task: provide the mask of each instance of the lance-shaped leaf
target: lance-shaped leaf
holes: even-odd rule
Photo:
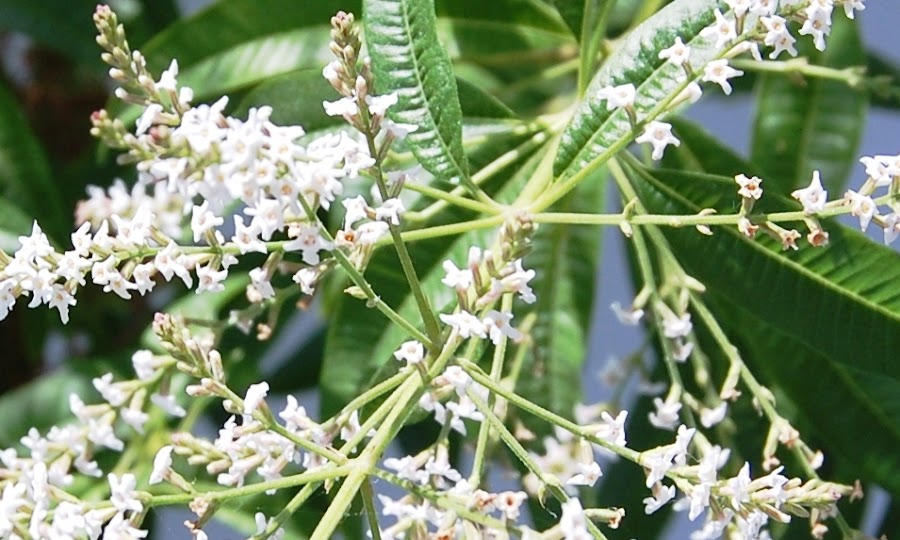
[[[754,125],[751,158],[766,173],[767,187],[785,194],[796,188],[807,184],[814,170],[820,170],[826,188],[837,193],[843,187],[852,165],[856,163],[856,151],[862,136],[869,98],[865,93],[852,89],[842,82],[813,77],[803,79],[770,73],[760,78],[757,87],[757,104]],[[838,69],[865,65],[866,59],[857,24],[842,17],[835,17],[826,52],[817,52],[805,38],[800,43],[803,52],[813,64]]]
[[[895,492],[900,488],[900,457],[895,450],[900,442],[900,424],[897,420],[900,403],[900,384],[893,378],[863,372],[841,364],[800,342],[791,333],[749,312],[740,304],[727,300],[714,290],[705,295],[718,321],[756,374],[767,384],[784,392],[799,409],[820,437],[837,455],[828,455],[827,459],[833,466],[838,458],[851,465],[855,474],[874,481]],[[680,120],[674,123],[683,144],[667,154],[665,158],[693,170],[715,174],[731,175],[741,172],[752,173],[753,166],[690,122]],[[708,355],[714,363],[723,364],[727,361],[721,354]],[[718,346],[707,337],[702,344],[708,350]],[[755,450],[744,452],[748,458],[759,454]],[[858,440],[871,440],[873,444],[859,445]],[[727,365],[718,365],[719,372],[727,369]],[[707,336],[700,327],[700,337]],[[844,480],[853,482],[856,476]],[[754,441],[757,449],[761,441]]]
[[[0,203],[4,208],[0,221],[0,240],[4,249],[15,249],[17,245],[16,235],[30,233],[32,220],[37,219],[50,237],[59,238],[68,230],[58,191],[53,184],[50,168],[41,146],[32,132],[13,95],[4,87],[0,85]]]
[[[462,142],[462,116],[450,59],[438,40],[433,0],[366,0],[364,4],[366,37],[379,91],[396,93],[399,101],[390,111],[396,121],[417,126],[416,130],[407,136],[408,143],[423,167],[439,179],[456,183],[468,180],[468,168]]]
[[[756,373],[762,375],[767,384],[781,389],[799,409],[821,438],[838,455],[827,455],[826,460],[844,459],[854,464],[854,473],[862,480],[876,482],[896,494],[900,494],[900,454],[896,450],[900,441],[900,380],[843,365],[797,340],[789,328],[782,328],[746,310],[739,304],[722,299],[719,295],[713,295],[716,317]]]
[[[825,227],[830,235],[830,245],[824,248],[805,246],[798,251],[783,252],[779,244],[767,238],[750,240],[731,227],[719,227],[713,237],[700,236],[693,228],[678,229],[662,228],[687,271],[706,285],[755,315],[788,332],[806,346],[830,358],[836,363],[879,375],[900,379],[900,365],[892,358],[900,343],[900,254],[830,220]],[[651,213],[690,214],[705,208],[716,208],[725,214],[736,209],[736,183],[730,178],[673,171],[642,171],[633,175],[637,192]],[[790,203],[773,196],[767,196],[758,201],[758,211],[784,210]]]
[[[671,46],[677,36],[692,47],[691,63],[697,67],[713,57],[714,52],[707,39],[699,37],[700,31],[714,21],[714,9],[720,4],[715,0],[677,0],[645,21],[625,37],[621,45],[606,62],[591,82],[570,123],[563,134],[554,166],[554,176],[565,178],[597,161],[602,163],[616,151],[624,147],[634,135],[626,114],[623,110],[607,111],[607,102],[599,97],[599,91],[604,87],[632,84],[638,89],[634,107],[640,120],[674,91],[683,75],[683,71],[659,58],[660,51]]]

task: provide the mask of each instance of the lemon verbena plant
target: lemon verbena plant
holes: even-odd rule
[[[90,115],[90,132],[103,146],[92,158],[94,174],[121,175],[107,187],[87,185],[70,221],[54,211],[69,188],[39,185],[50,174],[21,114],[10,121],[29,150],[9,154],[36,169],[10,167],[0,265],[0,319],[44,343],[62,339],[64,363],[1,397],[4,451],[0,452],[0,537],[14,539],[217,538],[216,521],[250,538],[657,539],[669,519],[680,519],[673,537],[694,539],[859,538],[865,484],[900,496],[899,423],[900,265],[895,251],[845,225],[851,216],[889,245],[900,235],[900,155],[855,156],[870,96],[896,107],[898,92],[891,80],[872,72],[854,19],[865,9],[864,0],[378,0],[289,3],[233,0],[172,23],[138,51],[113,8],[98,5],[92,16],[112,92],[107,107]],[[603,227],[624,237],[635,294],[616,290],[612,309],[622,326],[642,326],[645,340],[633,354],[607,362],[598,379],[584,369],[589,337],[602,347],[621,330],[591,324]],[[742,157],[682,114],[706,94],[743,94],[754,88],[756,104],[751,155]],[[168,506],[190,510],[183,527],[160,518]],[[294,315],[319,312],[323,324],[309,331]],[[137,2],[148,17],[166,3]],[[274,369],[266,361],[276,353],[289,358]],[[66,326],[34,314],[50,309]],[[147,29],[132,5],[129,23]]]

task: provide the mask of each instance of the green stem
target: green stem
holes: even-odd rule
[[[371,533],[372,540],[381,540],[381,533],[378,518],[377,511],[375,507],[374,496],[374,491],[370,481],[366,478],[361,487],[361,493]]]
[[[503,385],[494,381],[480,370],[477,365],[468,360],[457,357],[456,362],[477,382],[499,396],[505,399],[517,407],[547,422],[555,425],[604,448],[636,464],[640,464],[640,453],[627,447],[615,445],[605,440],[599,438],[579,425],[533,403],[525,398],[518,395],[508,389]]]
[[[183,493],[151,496],[144,505],[152,508],[154,507],[185,504],[195,499],[200,498],[212,501],[223,501],[263,493],[269,490],[277,490],[339,478],[349,473],[353,468],[352,463],[339,466],[327,465],[316,470],[267,481],[260,482],[236,488],[225,489],[203,493]]]
[[[648,288],[651,292],[651,296],[660,304],[665,303],[660,295],[649,251],[641,230],[632,230],[632,241],[644,288]],[[675,361],[670,340],[663,335],[662,330],[664,326],[663,317],[658,308],[651,309],[663,354],[663,360],[672,384],[669,394],[681,397],[681,393],[685,388],[679,371]],[[615,158],[609,161],[609,168],[620,190],[623,199],[637,201],[637,205],[643,210],[636,193],[630,183],[625,172]],[[689,407],[683,409],[686,424],[690,427],[695,427],[694,417]],[[665,246],[657,247],[662,250]]]
[[[475,488],[480,484],[490,441],[490,423],[484,422],[480,425],[469,483]],[[492,380],[499,382],[502,375],[508,340],[505,334],[494,348],[490,376]],[[512,295],[507,294],[502,298],[501,308],[502,312],[509,312],[512,307]],[[496,403],[496,394],[489,394],[487,406],[493,411]]]

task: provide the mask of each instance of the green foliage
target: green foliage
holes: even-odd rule
[[[628,136],[632,135],[632,129],[625,112],[621,110],[609,111],[605,100],[600,98],[599,91],[604,87],[632,84],[638,89],[634,107],[640,117],[655,108],[661,100],[679,85],[679,71],[658,57],[660,51],[671,46],[677,36],[692,47],[695,58],[711,58],[712,51],[705,39],[699,37],[699,32],[714,20],[713,9],[719,5],[716,0],[683,0],[669,5],[634,29],[616,51],[603,65],[588,87],[585,95],[563,135],[554,165],[554,175],[566,179],[595,161],[603,162],[629,142]]]
[[[378,83],[398,94],[398,107],[392,110],[393,117],[399,122],[416,126],[416,130],[407,137],[411,149],[425,169],[443,181],[458,183],[468,179],[468,165],[462,145],[462,115],[450,60],[437,38],[433,0],[367,0],[363,3],[367,41]]]
[[[752,144],[751,161],[765,172],[766,187],[784,194],[808,184],[814,170],[820,170],[825,188],[838,193],[845,184],[850,170],[857,162],[857,149],[861,140],[869,98],[864,93],[851,90],[841,81],[771,74],[761,77],[757,82],[757,103]],[[811,43],[801,42],[802,53],[814,64],[835,68],[846,68],[865,65],[865,56],[858,25],[842,17],[836,17],[826,51],[822,53],[815,50]]]

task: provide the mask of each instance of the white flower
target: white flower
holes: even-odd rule
[[[130,473],[125,473],[120,477],[113,473],[108,474],[108,480],[110,488],[110,501],[119,512],[125,512],[130,511],[139,513],[143,511],[143,505],[140,500],[136,497],[136,477]]]
[[[172,465],[172,453],[175,448],[171,445],[161,447],[154,459],[153,468],[148,483],[151,485],[157,484],[163,482],[168,475]]]
[[[209,209],[209,201],[205,201],[199,206],[194,206],[192,210],[191,226],[194,242],[199,242],[206,232],[224,223],[224,218],[215,216]]]
[[[259,239],[260,231],[258,226],[252,223],[248,226],[244,226],[244,221],[242,216],[235,214],[233,218],[235,226],[235,231],[231,241],[237,245],[242,255],[251,252],[267,253],[265,244]]]
[[[721,422],[725,417],[727,410],[727,403],[723,401],[719,405],[712,409],[704,408],[700,410],[700,417],[701,423],[704,427],[709,428]]]
[[[658,510],[668,502],[674,498],[676,491],[674,486],[666,486],[660,483],[653,484],[652,491],[653,497],[649,497],[642,500],[645,505],[645,513],[649,515]]]
[[[159,121],[158,116],[163,112],[163,108],[160,104],[152,103],[146,107],[146,108],[139,118],[137,124],[135,134],[140,135],[144,133],[155,123]]]
[[[872,218],[879,213],[876,205],[873,199],[869,196],[864,196],[852,190],[848,190],[845,195],[845,201],[850,207],[852,215],[859,217],[861,230],[865,232]]]
[[[743,75],[745,72],[730,67],[726,58],[709,62],[704,69],[703,81],[719,84],[725,94],[730,95],[732,91],[732,86],[727,80],[734,77]]]
[[[323,101],[323,107],[327,115],[332,116],[340,116],[346,118],[351,118],[359,114],[359,110],[355,96],[351,97],[345,97],[335,101]]]
[[[248,388],[244,401],[243,414],[248,416],[253,414],[263,402],[269,390],[269,384],[263,381],[262,383],[254,384]]]
[[[490,310],[486,315],[483,322],[491,340],[495,345],[499,345],[500,341],[504,336],[515,342],[519,342],[523,337],[522,333],[512,326],[510,322],[513,317],[512,313],[505,313],[494,310]]]
[[[895,241],[900,235],[900,214],[893,212],[884,217],[884,244],[889,245]]]
[[[820,9],[818,2],[812,2],[806,10],[807,18],[798,32],[802,35],[809,35],[813,37],[815,47],[820,51],[824,51],[826,47],[825,37],[830,34],[831,28],[831,9]]]
[[[159,407],[169,414],[176,417],[182,417],[186,416],[186,410],[177,403],[173,395],[169,394],[164,395],[162,394],[152,394],[150,399],[152,403]]]
[[[521,506],[527,498],[527,494],[522,491],[512,492],[514,491],[507,491],[497,494],[493,501],[494,507],[503,514],[507,520],[514,521],[519,518]]]
[[[531,269],[527,270],[523,268],[521,259],[517,259],[512,264],[508,264],[504,272],[510,272],[501,279],[501,284],[505,291],[518,293],[521,300],[529,304],[534,303],[536,298],[532,290],[527,283],[536,276],[535,271]]]
[[[601,418],[602,422],[597,428],[595,436],[612,444],[625,447],[626,445],[625,423],[628,415],[628,410],[623,410],[614,418],[606,411],[601,412]]]
[[[797,56],[798,52],[794,46],[796,40],[790,33],[785,19],[776,15],[766,16],[760,18],[760,22],[766,27],[767,33],[764,39],[764,45],[772,46],[776,49],[769,55],[770,60],[778,57],[782,51],[786,51],[793,56]]]
[[[94,387],[109,404],[114,407],[119,407],[125,403],[131,394],[125,390],[126,387],[122,384],[112,382],[113,378],[113,373],[107,373],[98,378],[94,378],[92,382]]]
[[[371,95],[366,95],[365,100],[369,109],[369,112],[374,116],[378,116],[383,117],[389,107],[395,105],[398,101],[398,97],[396,93],[392,93],[379,96]]]
[[[725,3],[731,8],[734,13],[736,17],[743,17],[757,0],[725,0]]]
[[[299,284],[303,293],[309,295],[313,295],[315,291],[315,284],[319,276],[317,271],[312,268],[302,268],[296,272],[292,278],[294,282]]]
[[[458,331],[460,336],[464,338],[468,338],[475,336],[482,338],[487,338],[487,333],[484,324],[478,318],[467,311],[460,311],[459,313],[449,314],[440,314],[439,316],[442,321],[449,326]]]
[[[368,213],[370,209],[364,197],[359,194],[357,197],[344,199],[340,202],[344,207],[346,211],[344,219],[344,228],[349,229],[360,220],[368,218]]]
[[[126,519],[123,512],[118,512],[113,517],[103,528],[103,540],[129,540],[142,539],[147,537],[149,531],[139,529],[132,526],[131,521]]]
[[[416,364],[422,361],[424,357],[424,348],[422,344],[415,340],[411,340],[402,344],[393,354],[396,359],[404,361],[409,365]]]
[[[320,261],[319,251],[324,250],[330,250],[334,247],[331,242],[326,240],[321,236],[318,224],[300,224],[296,229],[296,238],[283,246],[286,251],[294,251],[298,250],[302,252],[302,258],[305,263],[312,265],[317,265]]]
[[[605,87],[601,89],[598,94],[599,99],[607,99],[607,110],[611,111],[615,109],[630,107],[634,105],[636,94],[636,88],[632,83],[613,87]]]
[[[197,294],[204,292],[219,292],[224,290],[224,286],[222,282],[227,278],[227,270],[217,270],[213,265],[212,261],[205,266],[197,266],[196,271],[198,279],[198,285],[196,289]]]
[[[664,59],[673,65],[680,66],[684,65],[689,59],[691,49],[683,43],[680,37],[676,37],[674,44],[670,47],[661,51],[658,56],[660,59]]]
[[[732,507],[736,510],[740,510],[743,503],[750,500],[749,488],[751,481],[749,470],[749,463],[745,462],[739,473],[736,477],[727,480],[726,484],[721,490],[721,494],[730,496]]]
[[[734,177],[740,188],[738,192],[742,197],[751,198],[757,201],[762,196],[763,192],[761,185],[762,180],[755,176],[749,178],[743,174],[739,174]]]
[[[715,9],[716,22],[710,26],[701,30],[700,35],[703,37],[715,37],[716,41],[715,48],[720,49],[724,48],[729,42],[737,37],[735,24],[734,21],[726,19],[719,9]]]
[[[808,187],[796,190],[792,192],[792,197],[796,199],[803,205],[803,209],[806,214],[814,214],[823,210],[827,201],[827,191],[824,190],[821,183],[819,171],[814,171],[810,185]]]
[[[572,498],[562,504],[562,514],[559,525],[560,531],[563,535],[564,540],[588,540],[594,537],[587,531],[587,520],[583,508],[579,499]]]
[[[473,275],[471,269],[467,268],[459,269],[451,260],[445,260],[442,265],[445,272],[445,277],[441,280],[443,284],[449,287],[464,290],[471,286],[473,282]]]
[[[666,147],[671,144],[675,146],[680,146],[680,141],[672,133],[672,126],[668,123],[656,121],[652,121],[646,125],[644,132],[634,140],[638,143],[650,143],[653,148],[651,158],[657,160],[662,158]]]
[[[388,233],[389,227],[387,223],[380,221],[374,221],[363,224],[357,228],[358,242],[361,245],[368,246],[373,245],[384,236]]]
[[[375,209],[376,220],[386,221],[394,225],[399,225],[400,215],[405,212],[405,208],[402,202],[399,198],[392,198],[383,202],[382,205]]]
[[[610,306],[620,323],[630,326],[636,326],[644,316],[644,310],[632,308],[628,310],[623,309],[619,302],[613,302]]]
[[[576,467],[579,472],[566,481],[566,485],[580,485],[593,487],[602,474],[601,467],[594,461],[587,464],[580,463],[576,463]]]
[[[155,85],[156,90],[161,92],[164,91],[169,91],[173,92],[177,91],[177,82],[176,78],[179,72],[178,64],[176,59],[173,59],[170,64],[169,68],[162,73],[159,81]]]
[[[666,312],[663,318],[663,332],[666,337],[672,339],[688,336],[692,330],[692,326],[690,313],[685,313],[679,316]]]
[[[843,5],[845,12],[846,16],[850,19],[854,19],[855,15],[854,10],[861,11],[865,9],[864,0],[845,0]]]
[[[266,520],[265,516],[262,512],[255,513],[255,522],[257,529],[256,534],[260,535],[267,529],[268,525],[272,523],[272,519]],[[279,528],[271,535],[268,538],[272,540],[281,540],[284,536],[285,533],[283,529]]]
[[[681,408],[681,403],[676,401],[668,403],[657,397],[653,401],[656,411],[649,413],[648,417],[651,424],[660,429],[674,430],[678,424],[679,418],[678,414]]]

